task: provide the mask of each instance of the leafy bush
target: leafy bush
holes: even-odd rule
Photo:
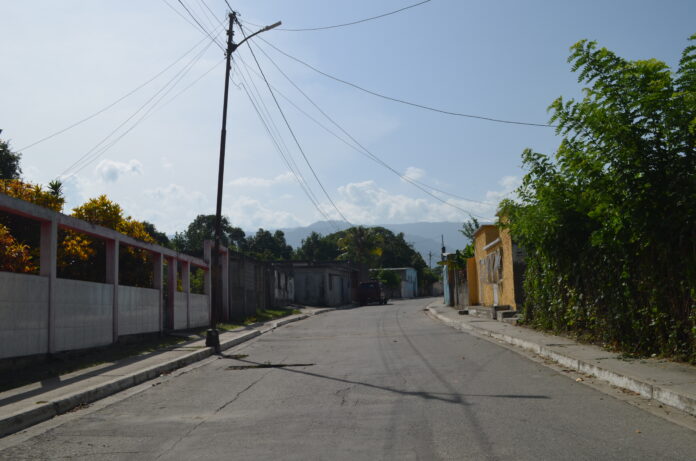
[[[673,74],[665,64],[656,60],[627,61],[592,42],[582,41],[573,46],[569,60],[574,71],[579,71],[579,81],[587,85],[582,101],[558,99],[550,106],[558,132],[565,136],[554,158],[526,149],[522,162],[528,171],[518,192],[519,202],[503,201],[501,212],[508,217],[511,234],[527,251],[525,321],[540,328],[572,333],[633,354],[659,354],[696,363],[696,45],[685,48],[678,70]]]

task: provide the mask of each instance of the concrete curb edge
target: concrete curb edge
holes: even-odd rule
[[[533,342],[498,333],[493,332],[474,326],[453,321],[437,313],[432,307],[428,305],[427,310],[435,317],[446,325],[461,331],[468,330],[521,348],[553,361],[565,367],[594,377],[615,386],[635,392],[646,398],[656,401],[696,416],[696,399],[645,381],[615,372],[585,361],[574,358],[557,352]]]
[[[86,405],[155,378],[161,375],[200,361],[213,355],[213,348],[205,347],[200,350],[192,352],[173,360],[103,383],[94,386],[55,400],[39,404],[34,408],[5,416],[0,416],[0,438],[20,431],[29,427],[70,411],[82,405]],[[276,328],[336,309],[327,308],[308,313],[298,314],[276,321],[267,322],[268,328],[258,327],[238,337],[225,341],[221,341],[221,350],[225,350],[247,341],[270,331]]]

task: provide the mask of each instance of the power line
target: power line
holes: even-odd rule
[[[287,156],[283,151],[268,124],[265,120],[257,104],[247,88],[248,84],[243,83],[242,87],[265,129],[268,135],[275,147],[277,152],[283,160],[302,190],[313,205],[322,216],[338,231],[338,228],[322,208],[300,172],[295,170],[288,157],[292,158],[288,152]],[[246,83],[246,79],[241,72],[240,77]],[[272,118],[269,117],[272,123]],[[297,168],[296,163],[294,168]],[[287,150],[287,146],[284,148]]]
[[[453,195],[404,175],[367,149],[339,124],[322,109],[297,85],[288,76],[268,55],[264,50],[260,48],[261,51],[284,77],[326,118],[335,126],[351,139],[355,145],[349,143],[305,112],[295,104],[291,100],[276,89],[277,92],[287,100],[301,112],[328,132],[353,149],[391,171],[405,181],[439,201],[458,210],[471,215],[484,219],[483,217],[440,198],[424,188],[424,187],[471,202],[478,203],[485,205],[490,205],[490,204],[476,200],[466,198]],[[359,148],[355,147],[356,144]]]
[[[176,85],[204,54],[213,42],[211,41],[196,55],[163,86],[131,115],[94,146],[62,172],[59,176],[65,176],[67,172],[84,162],[74,174],[80,171],[86,166],[91,163],[108,149],[115,144],[115,141],[98,151],[99,148],[121,128],[125,125],[152,102],[159,95],[169,87],[169,89],[164,93],[163,97],[176,86]],[[140,122],[141,118],[129,129],[115,140],[117,141],[120,139]],[[146,113],[147,114],[161,99],[151,106]]]
[[[304,151],[286,117],[258,61],[251,47],[249,49],[259,70],[280,113],[298,148],[313,175],[318,184],[333,207],[341,217],[345,221],[352,225],[350,222],[336,205],[331,197],[326,190],[308,159]],[[246,34],[241,24],[238,23],[243,34],[246,38]]]
[[[205,34],[212,40],[225,52],[225,49],[217,40],[200,22],[184,3],[182,0],[177,0],[180,5],[184,8],[189,15]]]
[[[182,74],[181,74],[171,87],[164,92],[146,111],[146,112],[127,129],[116,138],[112,142],[93,154],[91,158],[84,163],[76,170],[72,174],[77,174],[96,160],[117,143],[146,119],[157,109],[164,107],[175,99],[212,70],[219,65],[219,61],[215,66],[206,71],[203,75],[187,86],[174,96],[164,103],[160,105],[161,101],[167,96],[185,76],[190,71],[194,63]]]
[[[418,108],[447,115],[469,118],[484,120],[499,123],[519,125],[543,127],[555,127],[555,125],[529,122],[516,121],[500,119],[477,115],[455,112],[424,105],[385,95],[368,89],[335,76],[327,73],[313,66],[302,60],[283,51],[263,38],[259,37],[259,39],[280,53],[289,58],[322,75],[328,78],[359,90],[374,96],[391,101]]]
[[[270,111],[266,105],[262,96],[249,72],[250,68],[238,53],[238,58],[244,67],[240,67],[240,72],[245,69],[249,77],[248,82],[250,82],[252,88],[256,93],[257,97],[260,102],[261,106],[265,111],[266,116],[270,121],[272,127],[274,128],[276,136],[280,139],[281,144],[282,144],[296,170],[300,172],[300,169],[295,161],[294,157],[290,154],[290,150],[287,146],[284,139],[273,118]],[[243,79],[246,83],[247,79]],[[247,87],[249,87],[248,83],[247,83]],[[316,202],[319,202],[318,198]]]
[[[264,102],[260,92],[256,86],[256,85],[248,72],[249,71],[249,67],[239,55],[237,55],[243,66],[239,69],[246,70],[249,77],[248,81],[240,71],[240,76],[243,80],[247,88],[253,88],[256,92],[257,97],[261,107],[265,110],[266,116],[270,122],[271,126],[275,129],[275,135],[280,140],[280,144],[282,144],[292,166],[289,166],[292,171],[296,170],[316,202],[316,204],[320,202],[309,186],[308,182],[305,179],[301,172],[301,170],[290,153],[290,149],[288,148],[280,131],[276,125],[274,119]],[[251,81],[251,87],[249,84]]]
[[[432,0],[425,0],[396,10],[395,10],[375,16],[370,17],[351,22],[327,26],[307,28],[278,28],[275,30],[292,32],[315,31],[331,29],[354,25],[385,17],[422,5],[431,1]],[[262,27],[247,21],[244,21],[251,25]]]
[[[170,69],[179,62],[208,38],[206,37],[197,43],[177,59],[155,75],[135,88],[101,109],[88,116],[34,142],[17,150],[24,151],[80,125],[81,124],[88,121],[101,114],[133,94],[153,81]]]
[[[199,10],[203,12],[202,18],[203,16],[209,25],[214,29],[216,26],[214,23],[217,19],[213,13],[212,16],[212,21],[209,12],[209,10],[212,14],[212,12],[208,6],[202,1],[204,0],[199,0],[198,5]]]

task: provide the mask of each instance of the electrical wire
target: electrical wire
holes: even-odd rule
[[[259,39],[283,55],[328,78],[366,93],[386,100],[446,115],[483,120],[498,123],[540,127],[555,128],[555,125],[499,119],[483,116],[450,111],[420,104],[382,94],[368,89],[325,72],[302,60],[285,52],[263,38],[259,36]]]
[[[226,49],[217,41],[216,37],[211,34],[200,22],[184,3],[183,0],[177,0],[180,5],[184,8],[189,15],[199,27],[208,37],[215,42],[217,46],[221,48],[225,53]]]
[[[300,172],[295,170],[288,157],[293,158],[288,154],[284,153],[280,145],[262,114],[258,104],[248,89],[248,85],[244,76],[240,71],[240,77],[243,81],[241,87],[244,91],[257,114],[268,135],[280,156],[307,197],[320,214],[333,226],[336,231],[340,230],[331,219],[325,211],[321,208],[320,204],[311,190]]]
[[[258,48],[266,57],[296,90],[302,94],[321,114],[356,144],[354,145],[348,142],[326,127],[301,109],[276,89],[277,92],[287,100],[296,108],[325,130],[350,147],[371,160],[379,164],[398,176],[403,180],[409,183],[439,201],[463,212],[483,219],[483,217],[440,198],[424,188],[424,187],[467,201],[489,206],[491,204],[458,196],[448,193],[404,175],[367,149],[322,109],[297,85],[288,76],[262,48]]]
[[[170,88],[165,91],[146,111],[140,118],[136,120],[133,124],[110,143],[97,152],[94,153],[90,159],[85,162],[76,170],[71,174],[75,175],[95,161],[118,142],[152,114],[156,110],[165,106],[193,85],[193,83],[189,85],[166,102],[160,105],[161,101],[169,94],[193,67],[194,62],[188,69],[180,75]],[[218,66],[219,62],[214,65],[215,66],[205,72],[203,76],[204,76],[214,68]],[[194,82],[198,81],[203,77],[198,77]]]
[[[159,77],[178,63],[188,55],[196,48],[208,38],[206,37],[197,43],[177,59],[152,77],[132,90],[122,96],[101,109],[82,119],[27,145],[19,149],[20,152],[31,148],[82,124],[101,114],[141,89]]]
[[[213,42],[211,41],[200,51],[162,87],[133,113],[106,136],[94,146],[64,170],[59,176],[63,177],[71,170],[75,168],[82,163],[85,163],[78,168],[80,169],[71,174],[75,174],[111,147],[114,143],[110,144],[100,150],[100,146],[104,144],[120,129],[136,116],[143,110],[164,91],[167,90],[164,95],[168,93],[195,64],[202,57]],[[120,135],[117,139],[121,139],[125,134]],[[125,132],[128,133],[134,126]]]
[[[257,98],[261,106],[265,111],[266,116],[270,121],[271,127],[275,129],[275,134],[287,153],[290,160],[296,170],[301,171],[294,158],[290,153],[290,149],[288,147],[269,110],[264,101],[262,96],[249,72],[251,68],[246,63],[238,53],[237,58],[241,63],[243,67],[240,67],[240,72],[246,69],[248,80],[244,79],[247,83],[247,87],[249,87],[248,82],[251,83],[251,88],[256,92]],[[315,195],[314,196],[314,197],[318,203],[319,201]],[[240,76],[244,77],[243,74]]]
[[[270,127],[274,128],[275,132],[274,134],[276,138],[280,140],[280,143],[284,149],[291,164],[291,171],[297,171],[306,185],[314,200],[318,203],[320,202],[316,195],[313,192],[301,172],[301,170],[290,153],[290,150],[285,142],[283,137],[264,101],[259,90],[248,72],[250,67],[244,62],[240,55],[237,55],[237,60],[238,58],[244,67],[240,67],[240,75],[247,87],[252,89],[252,93],[256,91],[256,99],[260,103],[256,105],[265,110],[265,116],[270,122]],[[243,74],[243,70],[247,71],[248,80]]]
[[[259,70],[280,113],[297,146],[312,174],[332,206],[343,220],[347,222],[352,226],[352,224],[345,216],[337,206],[326,190],[308,159],[306,155],[282,109],[255,55],[252,48],[250,46],[249,49]],[[238,24],[242,33],[246,39],[246,34],[241,24],[238,21]],[[249,40],[245,43],[249,44]]]
[[[322,210],[320,204],[318,200],[302,175],[293,158],[290,154],[290,161],[286,158],[279,145],[272,133],[272,132],[265,121],[252,96],[247,89],[245,84],[240,85],[244,90],[252,105],[257,113],[272,141],[276,148],[302,189],[314,206],[326,220],[328,222],[333,226],[336,231],[340,230],[335,224],[333,220]],[[265,106],[265,104],[259,94],[259,97],[261,102],[269,115],[269,118],[279,135],[279,132],[268,110]],[[197,21],[196,22],[206,35],[210,37],[210,33]],[[217,19],[212,12],[205,1],[201,0],[204,5],[211,13]],[[281,135],[281,140],[287,151],[287,147]],[[224,24],[218,18],[218,21],[224,29]],[[235,86],[239,87],[232,79],[230,75],[230,79]],[[232,10],[227,0],[225,1],[232,12]],[[187,20],[195,29],[197,27]],[[244,76],[240,72],[240,76],[243,80]],[[294,170],[292,164],[298,170],[296,171]],[[182,16],[176,9],[175,11]],[[181,5],[186,9],[185,5]],[[218,43],[218,46],[222,47]],[[166,4],[166,0],[164,0]],[[217,44],[217,40],[215,43]],[[256,91],[258,92],[258,88]]]
[[[209,11],[211,11],[207,6],[202,0],[199,0],[197,4],[198,5],[198,9],[203,13],[202,16],[210,27],[214,29],[216,26],[214,23],[217,19],[213,13],[212,17],[212,21]]]
[[[278,28],[274,30],[293,32],[316,31],[332,29],[354,25],[370,21],[392,15],[430,2],[432,0],[425,0],[396,10],[375,16],[366,18],[351,22],[327,26],[304,28],[298,28],[294,29],[290,28]],[[249,24],[258,27],[263,27],[246,21]]]

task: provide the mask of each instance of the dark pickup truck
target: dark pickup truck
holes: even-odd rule
[[[372,302],[376,302],[380,304],[387,304],[388,299],[383,286],[379,281],[370,281],[368,282],[363,282],[359,283],[357,291],[358,291],[358,301],[360,305],[365,305]]]

